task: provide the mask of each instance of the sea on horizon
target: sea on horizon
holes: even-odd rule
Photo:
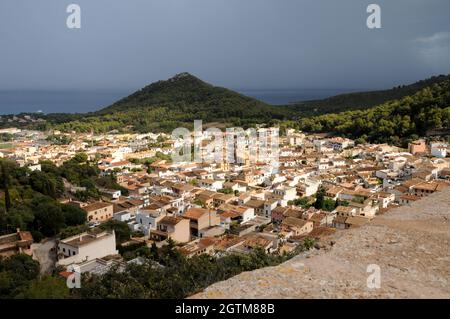
[[[9,90],[0,90],[0,114],[12,114],[41,112],[46,114],[51,113],[83,113],[96,111],[101,109],[132,93],[130,90],[102,91],[73,91]],[[335,95],[357,91],[358,90],[340,89],[292,89],[288,90],[284,89],[263,89],[255,90],[237,89],[239,93],[258,99],[269,104],[278,105],[283,105],[295,102],[326,98]]]

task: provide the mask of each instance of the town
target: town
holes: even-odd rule
[[[11,128],[1,130],[0,158],[14,162],[31,174],[42,171],[44,166],[51,162],[57,167],[74,158],[91,163],[98,169],[99,175],[113,178],[114,182],[104,186],[79,184],[68,178],[63,179],[63,191],[57,198],[59,203],[83,210],[86,214],[85,223],[64,235],[64,230],[50,238],[38,238],[27,229],[18,229],[0,237],[0,256],[6,257],[23,252],[38,260],[48,271],[58,266],[60,276],[69,277],[73,272],[103,274],[115,266],[124,267],[129,262],[143,262],[142,257],[124,258],[132,247],[161,247],[171,244],[187,258],[203,254],[221,256],[231,253],[246,254],[261,248],[265,253],[281,255],[295,251],[297,245],[307,238],[316,239],[331,233],[362,226],[397,206],[406,205],[450,186],[450,159],[447,155],[448,145],[444,142],[421,139],[411,142],[408,150],[385,144],[357,144],[351,139],[321,135],[309,135],[290,129],[280,135],[277,171],[262,169],[265,163],[250,163],[247,157],[235,163],[172,162],[171,155],[179,142],[166,133],[126,134],[63,133],[58,131],[41,132]],[[114,228],[101,227],[109,222],[129,229],[130,236],[118,240]],[[88,189],[93,187],[99,190],[94,197]],[[200,147],[207,149],[208,141],[206,137]],[[6,201],[6,190],[2,189],[1,200]]]

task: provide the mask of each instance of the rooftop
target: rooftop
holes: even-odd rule
[[[76,235],[62,240],[59,242],[75,247],[80,247],[89,244],[98,240],[100,240],[113,236],[115,236],[114,231],[111,232],[107,231],[95,232],[89,231],[91,232],[87,232]]]
[[[182,216],[189,219],[198,219],[205,215],[206,214],[210,213],[210,210],[202,208],[191,208],[186,211],[186,213]]]
[[[95,203],[91,203],[81,208],[87,212],[95,211],[100,209],[108,207],[112,207],[113,205],[114,204],[103,202],[93,202]]]

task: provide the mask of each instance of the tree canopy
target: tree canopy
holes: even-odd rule
[[[438,84],[425,88],[411,96],[405,97],[399,100],[394,100],[370,109],[344,112],[335,114],[328,114],[299,120],[296,127],[304,131],[316,133],[325,132],[356,139],[361,142],[389,143],[400,146],[405,146],[410,141],[419,136],[425,136],[429,130],[440,130],[449,134],[450,128],[450,79]]]

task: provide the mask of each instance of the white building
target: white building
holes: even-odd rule
[[[300,190],[303,196],[304,196],[308,197],[313,195],[317,192],[320,185],[320,181],[319,181],[309,178],[304,181],[300,182],[297,186]]]
[[[125,155],[133,152],[132,148],[128,147],[122,147],[112,152],[111,157],[113,158],[113,162],[122,161],[125,159]]]
[[[435,157],[444,158],[446,157],[447,153],[447,145],[439,143],[434,143],[432,144],[431,145],[431,155]]]
[[[130,221],[133,217],[135,215],[128,211],[124,211],[116,213],[113,215],[113,219],[118,221],[125,222]]]
[[[295,187],[285,186],[287,185],[283,185],[278,187],[272,192],[276,195],[276,196],[281,198],[282,200],[287,201],[294,200],[297,196],[297,192]]]
[[[256,216],[253,208],[243,207],[242,218],[242,222],[244,223],[249,221],[255,218]]]
[[[218,180],[206,179],[203,179],[199,180],[199,187],[204,188],[208,190],[216,191],[223,188],[224,181]]]
[[[345,159],[339,158],[335,158],[331,160],[331,162],[334,167],[338,167],[345,166],[346,164]]]
[[[289,145],[294,146],[302,146],[305,138],[305,134],[301,133],[296,133],[295,130],[291,129],[287,130],[287,140]]]
[[[156,230],[158,225],[158,222],[166,215],[159,212],[151,211],[143,209],[141,209],[137,211],[136,218],[135,217],[136,223],[140,224],[139,225],[139,230],[143,232],[146,236],[148,236],[151,230]]]
[[[264,214],[266,218],[270,218],[271,219],[272,214],[272,210],[276,208],[278,204],[278,201],[276,200],[266,200],[264,203]]]
[[[102,195],[106,196],[112,199],[119,199],[121,195],[121,191],[119,190],[113,190],[105,189],[101,191]]]
[[[83,233],[61,240],[58,245],[58,257],[59,259],[57,264],[65,266],[76,263],[79,263],[105,257],[105,256],[118,254],[116,247],[115,233],[113,232],[104,231],[99,233],[89,232]]]

